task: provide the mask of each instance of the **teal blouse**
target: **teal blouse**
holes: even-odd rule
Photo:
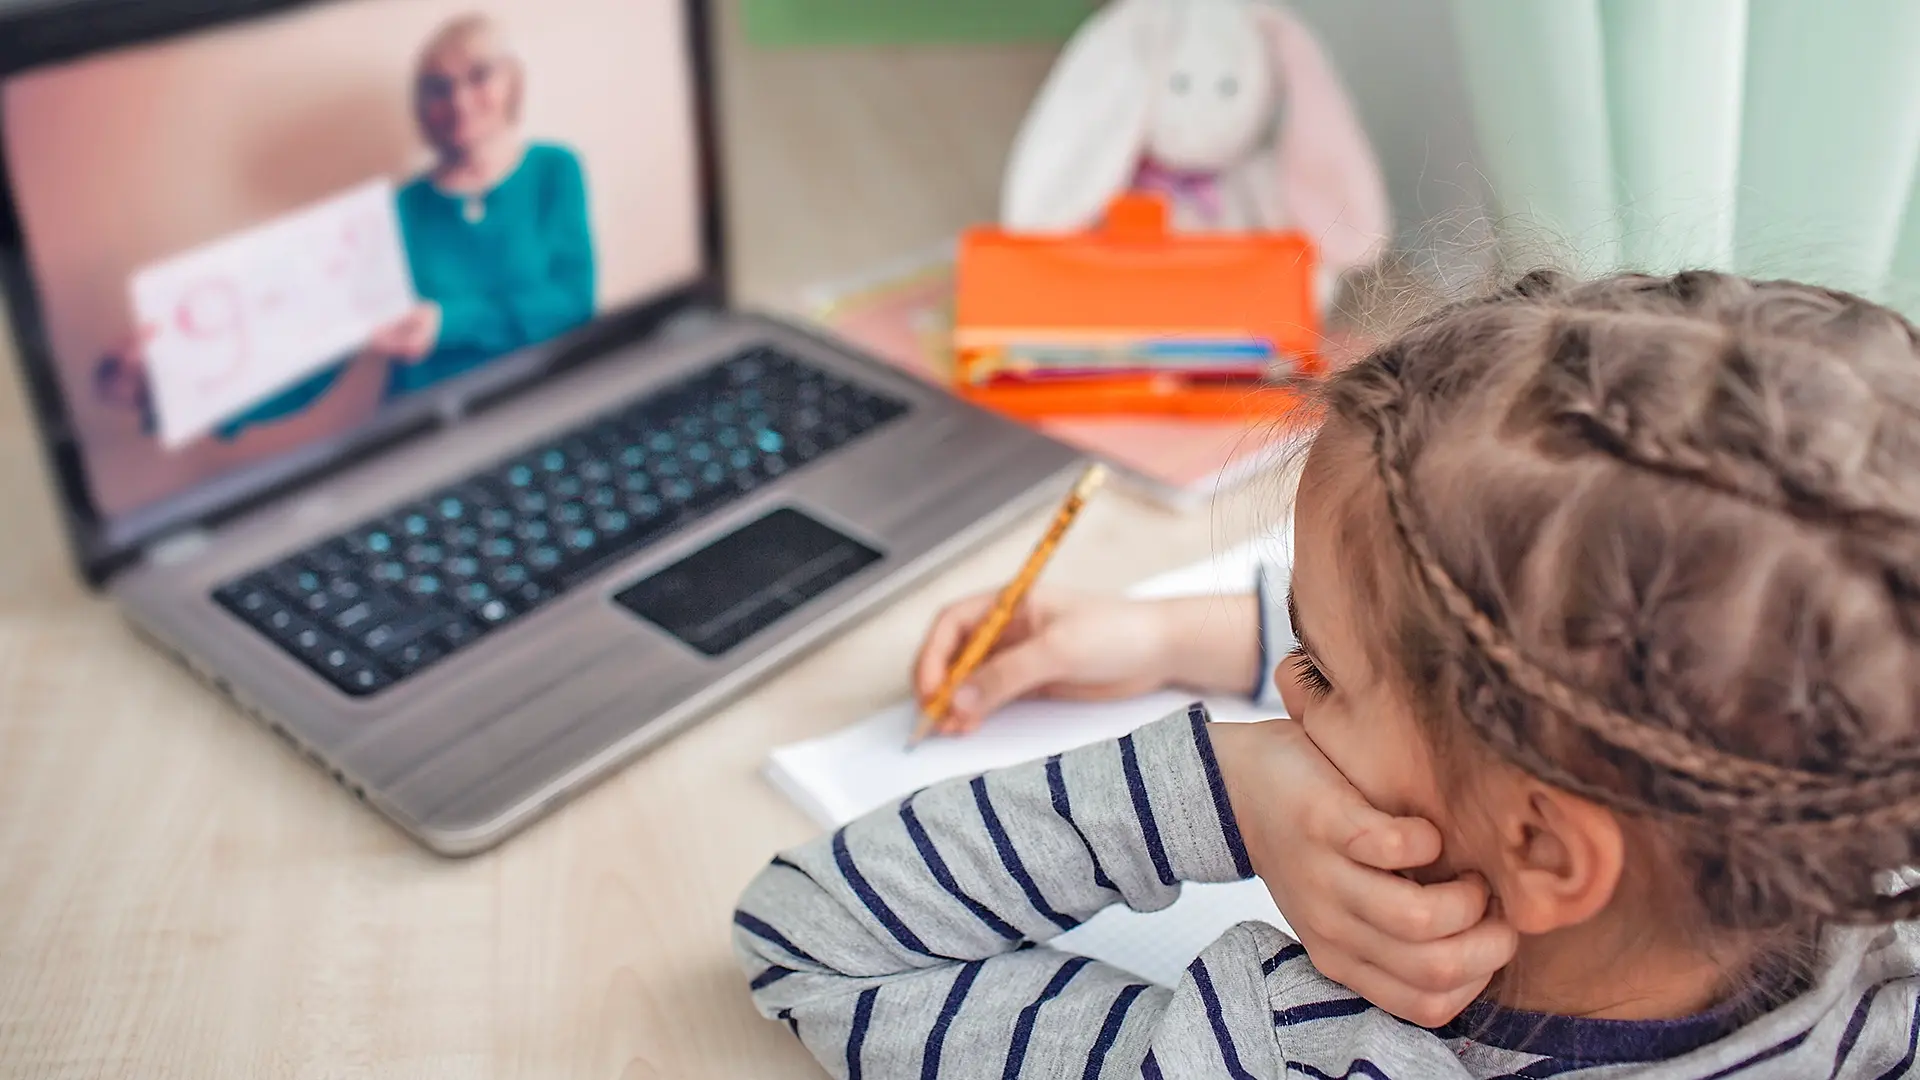
[[[395,206],[416,294],[441,305],[441,324],[434,350],[417,363],[392,363],[385,394],[388,400],[414,393],[513,351],[554,337],[587,322],[593,314],[596,274],[583,171],[574,152],[555,144],[530,144],[519,166],[479,200],[484,211],[469,218],[467,197],[443,193],[422,175],[398,190]],[[330,389],[344,368],[342,363],[298,383],[223,426],[221,436],[230,439],[249,426],[281,419],[306,408]]]

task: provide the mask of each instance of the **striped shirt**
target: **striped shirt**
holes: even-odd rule
[[[1045,942],[1114,903],[1149,912],[1174,902],[1183,883],[1244,880],[1252,869],[1221,780],[1201,705],[1119,738],[981,776],[938,784],[774,859],[747,888],[734,915],[733,939],[759,1011],[786,1024],[832,1075],[849,1078],[954,1077],[1180,1078],[1195,1077],[1408,1080],[1505,1077],[1876,1080],[1914,1074],[1920,1018],[1920,931],[1913,926],[1827,931],[1817,979],[1785,1004],[1741,1026],[1726,1009],[1675,1020],[1636,1022],[1538,1015],[1478,1004],[1451,1025],[1432,1030],[1405,1024],[1318,973],[1297,942],[1265,923],[1241,923],[1204,949],[1175,988],[1152,985],[1116,967],[1046,947]],[[1264,647],[1276,656],[1283,616],[1268,607]]]

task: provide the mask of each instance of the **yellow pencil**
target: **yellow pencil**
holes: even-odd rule
[[[1025,596],[1089,498],[1105,480],[1105,467],[1096,463],[1087,470],[1069,493],[1045,532],[1015,577],[1002,589],[988,613],[965,644],[936,693],[923,706],[921,715],[908,743],[909,750],[925,739],[950,708],[955,692],[983,661],[1002,635]]]

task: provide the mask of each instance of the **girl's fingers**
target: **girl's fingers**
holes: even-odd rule
[[[1441,854],[1442,838],[1437,827],[1425,819],[1414,817],[1394,817],[1377,810],[1363,800],[1356,791],[1348,790],[1355,802],[1345,814],[1348,831],[1344,851],[1347,856],[1364,865],[1387,871],[1409,870],[1432,864]]]
[[[1372,1004],[1406,1021],[1425,1028],[1437,1028],[1452,1020],[1482,992],[1484,984],[1437,992],[1424,990],[1406,983],[1387,971],[1371,964],[1357,961],[1351,964],[1338,976],[1329,975]]]
[[[968,641],[991,610],[995,596],[982,595],[958,602],[938,615],[916,662],[914,677],[916,696],[923,703],[936,693]],[[1031,595],[1015,611],[994,644],[989,658],[1029,640],[1034,634],[1040,617]]]
[[[951,712],[955,722],[964,731],[971,731],[988,715],[1066,675],[1058,653],[1047,636],[1037,634],[991,654],[956,691]]]
[[[1461,933],[1427,942],[1411,943],[1391,937],[1350,916],[1335,921],[1333,934],[1327,934],[1323,947],[1331,946],[1352,960],[1382,971],[1394,981],[1421,994],[1450,994],[1463,989],[1477,994],[1498,970],[1512,960],[1519,938],[1510,925],[1498,917],[1486,918]]]
[[[982,595],[959,601],[943,610],[935,619],[922,646],[916,662],[914,680],[916,696],[924,702],[936,692],[943,681],[950,665],[967,637],[991,607],[992,597]]]
[[[1442,840],[1437,828],[1423,818],[1397,817],[1376,809],[1320,751],[1297,721],[1277,720],[1256,725],[1277,775],[1286,775],[1288,789],[1294,792],[1295,811],[1288,814],[1312,841],[1367,866],[1383,870],[1403,870],[1429,865],[1440,857]]]
[[[1438,884],[1422,885],[1399,876],[1349,865],[1346,872],[1327,873],[1323,883],[1329,897],[1357,920],[1385,937],[1404,943],[1424,943],[1452,937],[1473,928],[1486,917],[1490,894],[1483,880],[1476,875]]]

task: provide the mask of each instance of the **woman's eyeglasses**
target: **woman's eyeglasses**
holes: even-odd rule
[[[500,67],[495,61],[481,61],[473,64],[455,79],[442,74],[424,75],[421,80],[421,89],[423,97],[429,100],[445,100],[451,98],[458,85],[463,84],[471,89],[478,90],[486,88],[498,75]]]

